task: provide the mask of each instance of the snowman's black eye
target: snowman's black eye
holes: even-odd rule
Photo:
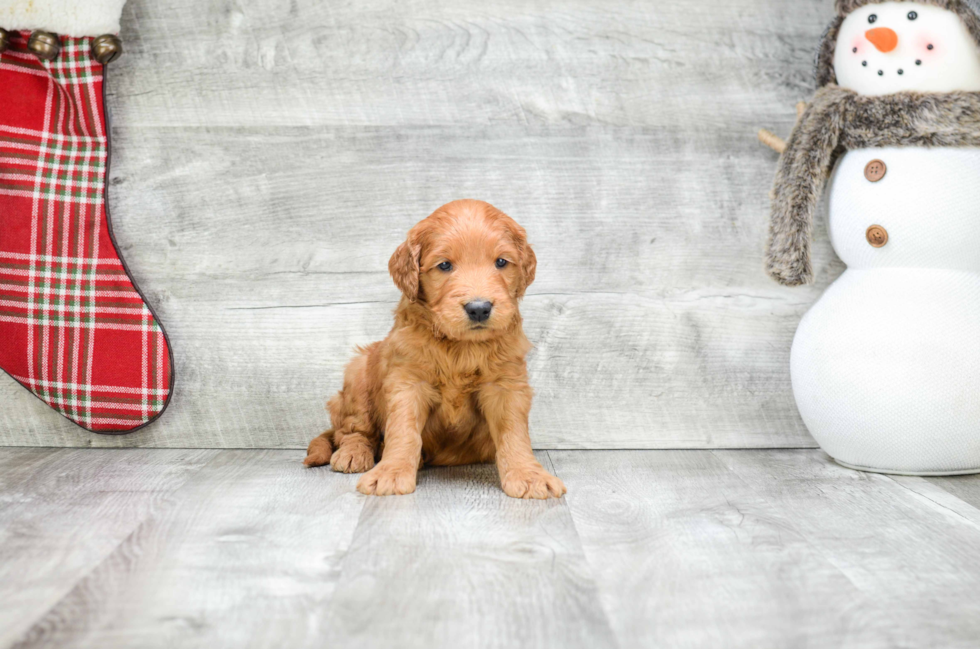
[[[915,11],[910,11],[907,16],[910,21],[915,21],[918,17],[918,13]]]
[[[871,14],[868,18],[868,22],[872,24],[876,22],[878,18],[879,17],[875,14]]]

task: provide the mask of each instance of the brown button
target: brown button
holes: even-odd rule
[[[865,167],[864,174],[867,180],[874,183],[879,181],[884,178],[887,172],[887,167],[883,161],[875,159],[869,162]]]
[[[886,245],[888,241],[888,233],[882,226],[876,225],[872,225],[867,229],[866,234],[867,240],[872,247],[880,248]]]

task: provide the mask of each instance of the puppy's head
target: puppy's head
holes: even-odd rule
[[[487,203],[473,200],[459,200],[443,206],[411,229],[405,242],[399,246],[389,261],[389,270],[396,284],[408,300],[428,310],[434,328],[444,336],[457,340],[486,340],[509,328],[519,316],[518,301],[535,278],[536,258],[526,239],[525,230],[508,216]]]

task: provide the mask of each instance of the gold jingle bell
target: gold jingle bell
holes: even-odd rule
[[[8,49],[10,44],[10,39],[8,31],[0,27],[0,53]]]
[[[101,64],[106,65],[120,56],[123,51],[121,42],[119,38],[112,34],[106,34],[97,37],[93,40],[91,48],[93,57]]]
[[[50,61],[54,60],[60,52],[60,42],[57,34],[43,31],[34,31],[29,38],[28,47],[39,59]]]

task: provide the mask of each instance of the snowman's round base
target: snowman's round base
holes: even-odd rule
[[[835,458],[831,458],[838,464],[849,469],[865,472],[892,475],[899,475],[925,477],[954,476],[980,474],[980,467],[972,469],[968,469],[953,471],[918,472],[894,470],[875,468],[849,464]]]
[[[980,474],[980,272],[938,269],[890,267],[846,270],[802,319],[791,349],[791,376],[795,399],[803,422],[819,446],[842,465],[860,471],[917,476]],[[973,169],[980,174],[980,149]],[[980,220],[975,219],[978,238],[980,244]],[[968,204],[976,206],[980,193]]]

